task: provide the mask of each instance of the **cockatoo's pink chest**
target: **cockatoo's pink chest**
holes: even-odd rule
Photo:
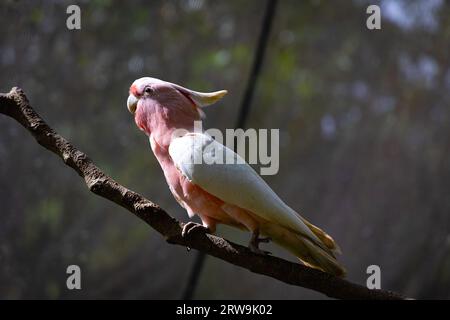
[[[182,198],[183,194],[183,186],[186,188],[184,181],[188,179],[183,179],[184,177],[180,171],[176,167],[171,159],[167,149],[161,146],[157,143],[151,134],[149,138],[152,150],[160,165],[163,171],[168,184],[172,192],[172,193],[176,193],[176,196]]]
[[[175,165],[170,156],[167,149],[159,145],[154,138],[150,134],[150,142],[152,150],[163,170],[167,182],[172,193],[178,202],[188,211],[189,215],[210,213],[218,211],[224,202],[205,191],[188,180]]]

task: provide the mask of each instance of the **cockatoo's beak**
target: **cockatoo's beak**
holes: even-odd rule
[[[136,110],[138,101],[140,101],[132,94],[130,94],[127,100],[127,107],[130,112],[130,113],[134,114]]]

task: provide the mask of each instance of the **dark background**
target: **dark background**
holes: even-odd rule
[[[330,233],[342,247],[342,263],[347,267],[349,280],[365,284],[367,265],[376,264],[382,268],[382,288],[395,290],[417,298],[450,298],[450,11],[449,3],[443,0],[325,1],[280,1],[247,126],[254,128],[281,128],[280,170],[277,175],[264,178],[291,207]],[[0,92],[7,92],[16,84],[25,90],[33,106],[48,123],[87,154],[114,179],[154,201],[184,222],[189,218],[172,197],[146,138],[137,128],[125,105],[131,81],[145,75],[159,78],[201,91],[229,89],[225,100],[207,109],[206,127],[233,128],[252,61],[265,4],[261,0],[243,1],[17,1],[5,0],[0,5]],[[67,168],[60,159],[41,148],[23,128],[9,118],[0,117],[0,298],[180,298],[195,255],[183,248],[167,245],[157,233],[123,209],[90,193],[75,172]],[[209,257],[194,298],[271,298],[278,299],[323,298],[319,293],[285,284]],[[66,290],[66,266],[76,264],[82,268],[82,291]],[[67,5],[79,4],[82,15],[82,30],[70,31],[66,28]],[[382,29],[374,32],[366,29],[367,5],[381,5]],[[221,226],[217,233],[244,244],[250,235]],[[276,247],[267,247],[276,254],[293,259]]]

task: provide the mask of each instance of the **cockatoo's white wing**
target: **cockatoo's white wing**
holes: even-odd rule
[[[190,133],[182,137],[172,140],[169,149],[169,153],[177,168],[193,183],[225,202],[247,210],[266,220],[283,226],[306,236],[315,242],[322,243],[313,232],[305,225],[297,213],[285,204],[258,174],[238,155],[234,151],[219,143],[207,135],[200,133]]]

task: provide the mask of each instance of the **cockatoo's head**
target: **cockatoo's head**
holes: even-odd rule
[[[201,116],[203,113],[200,108],[214,103],[224,96],[228,92],[224,90],[208,93],[197,92],[172,83],[149,77],[144,77],[134,81],[130,88],[127,103],[128,110],[134,115],[139,109],[146,108],[155,110],[154,106],[159,106],[164,108],[168,111],[176,116],[177,111],[183,114],[192,113]]]

